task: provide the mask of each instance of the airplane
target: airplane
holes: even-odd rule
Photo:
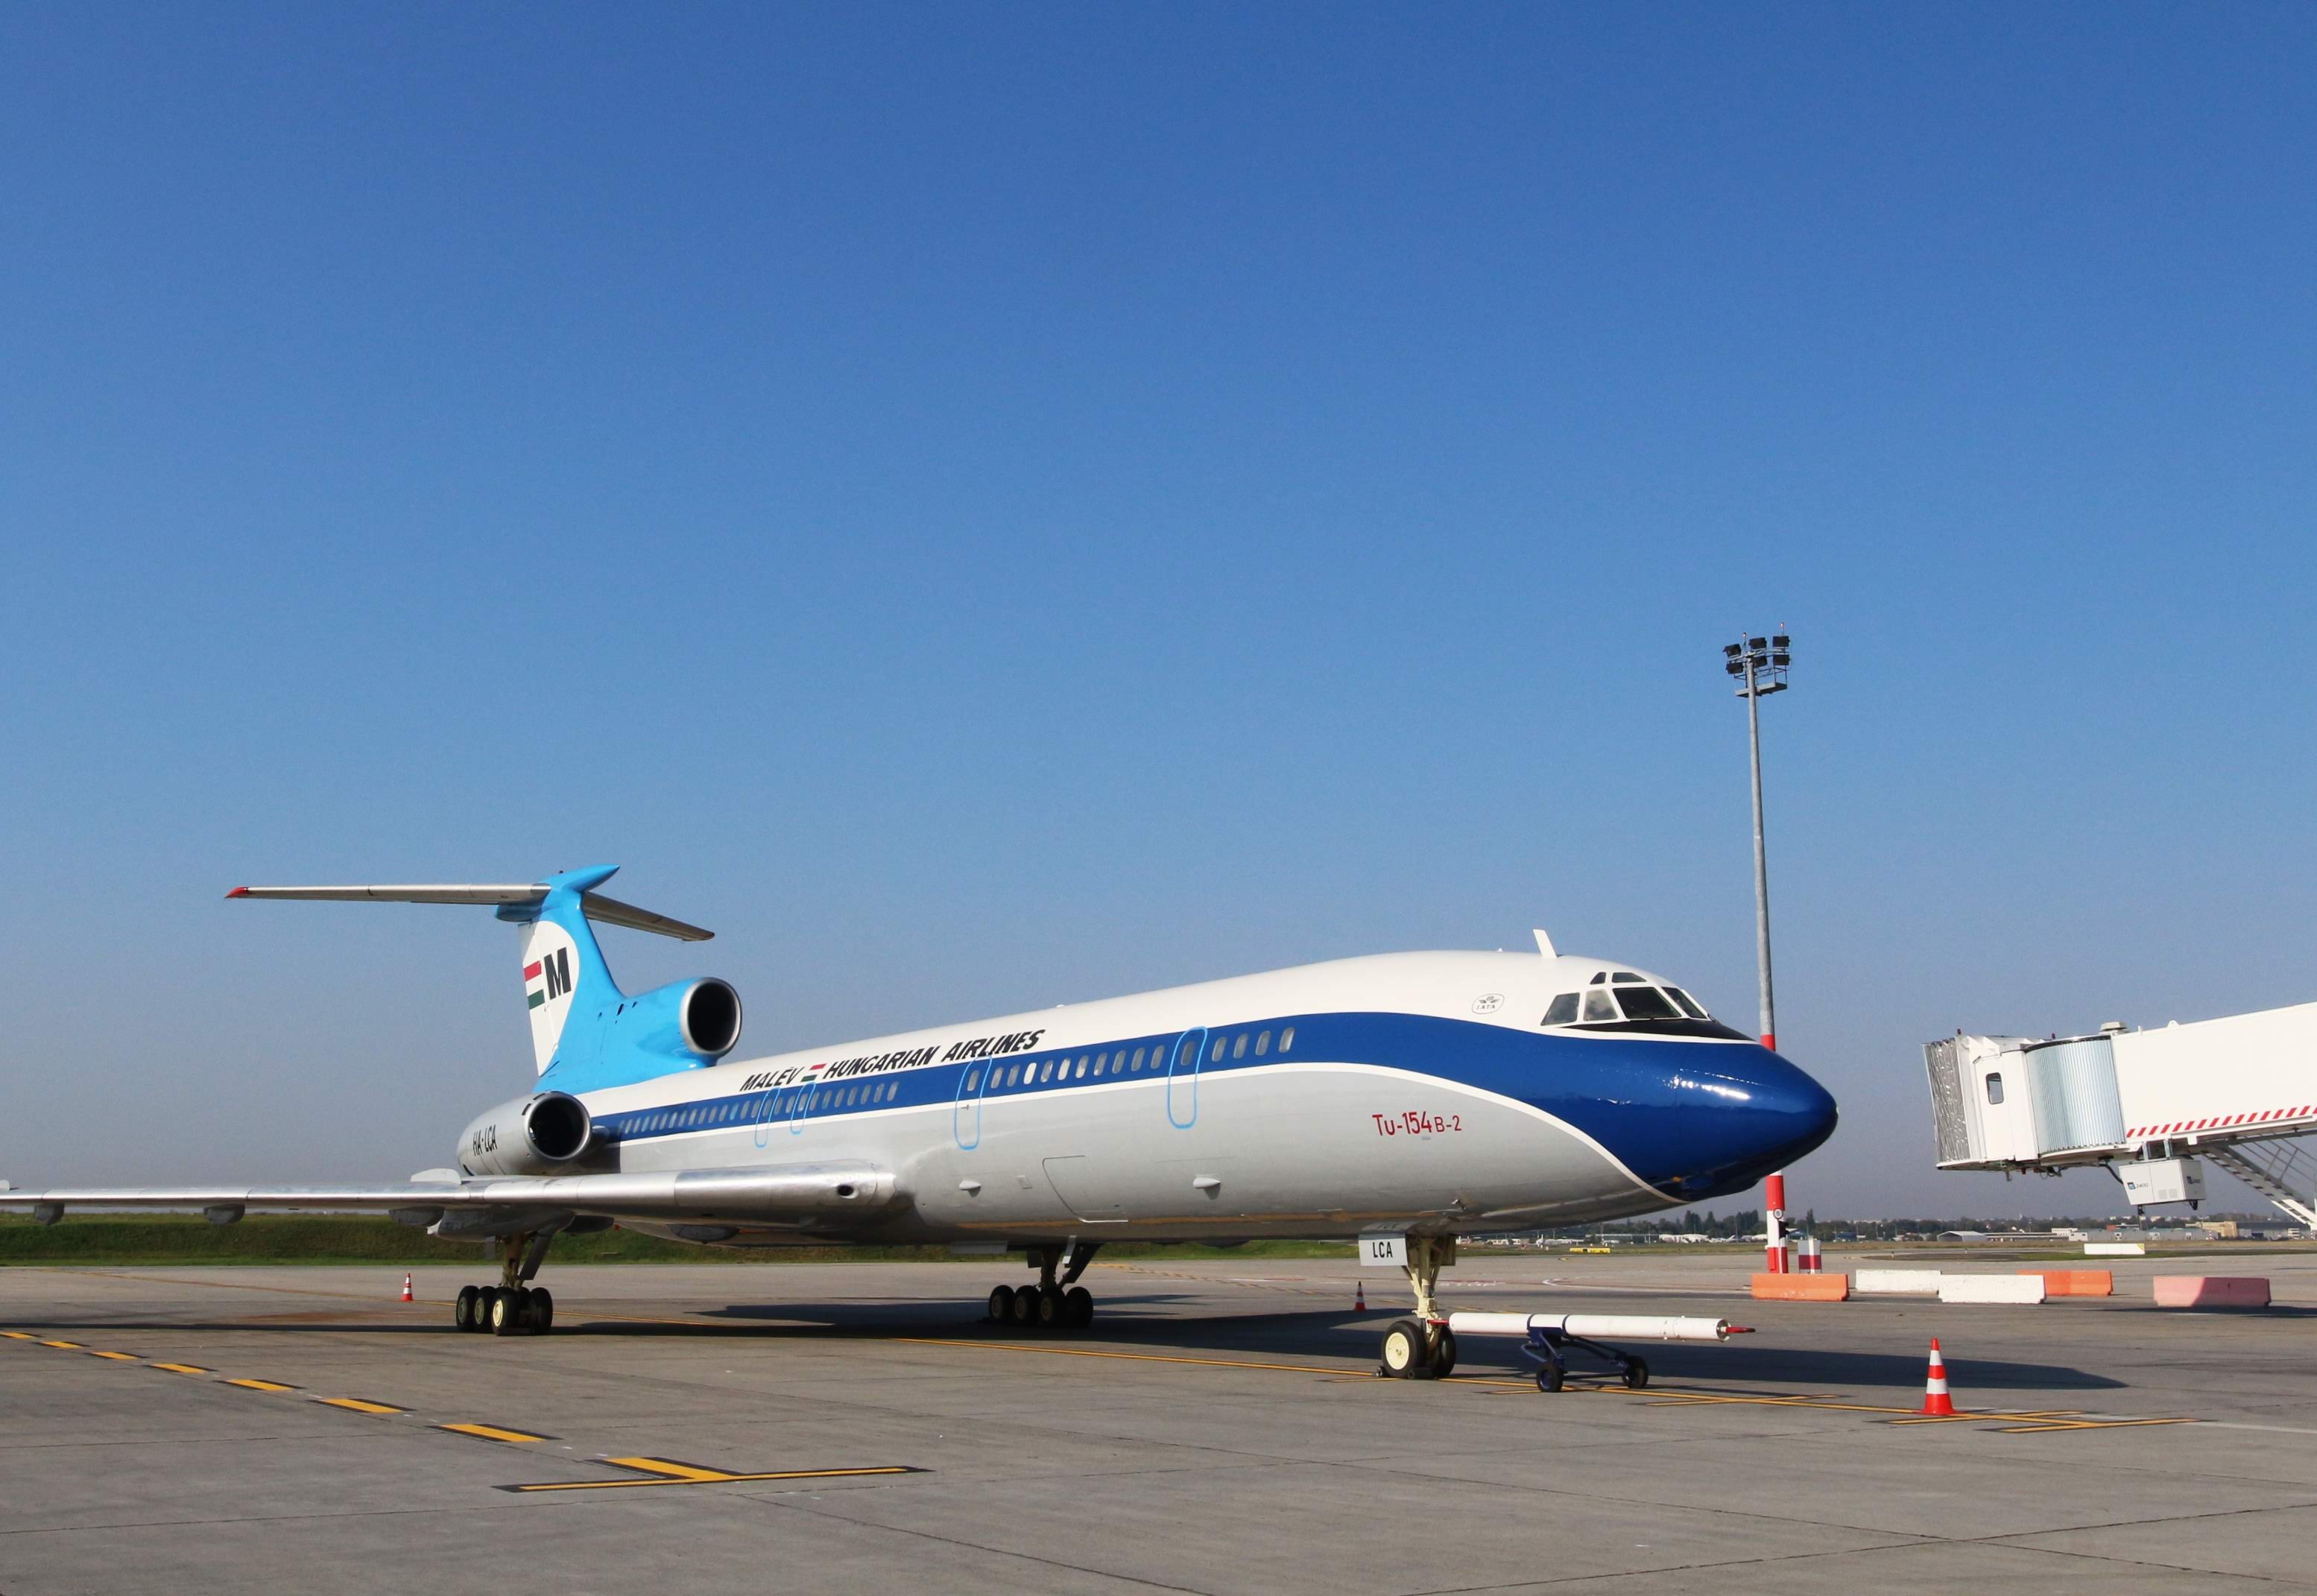
[[[1717,1021],[1680,985],[1626,961],[1560,955],[1541,931],[1536,952],[1425,951],[1355,958],[737,1061],[743,1011],[731,985],[705,976],[630,996],[615,984],[592,928],[600,923],[697,942],[712,932],[604,896],[608,864],[519,884],[236,887],[228,897],[487,905],[515,926],[537,1075],[533,1089],[477,1115],[458,1137],[454,1164],[381,1186],[5,1190],[0,1202],[52,1224],[72,1205],[201,1210],[219,1224],[256,1210],[377,1211],[439,1236],[477,1238],[500,1252],[499,1281],[461,1289],[452,1316],[460,1331],[547,1333],[554,1298],[535,1279],[556,1236],[624,1228],[710,1247],[946,1243],[960,1252],[1022,1253],[1039,1283],[989,1291],[989,1318],[1027,1330],[1086,1329],[1095,1304],[1078,1277],[1112,1241],[1235,1243],[1262,1237],[1366,1239],[1406,1271],[1417,1314],[1386,1333],[1384,1371],[1423,1378],[1454,1368],[1454,1340],[1436,1305],[1438,1271],[1454,1261],[1455,1238],[1618,1219],[1740,1192],[1822,1144],[1838,1120],[1833,1097],[1767,1045]]]

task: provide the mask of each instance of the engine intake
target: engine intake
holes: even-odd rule
[[[475,1119],[462,1134],[457,1152],[465,1172],[479,1175],[539,1175],[562,1172],[586,1155],[598,1142],[591,1115],[582,1101],[566,1092],[550,1092],[509,1101]]]
[[[740,1000],[736,989],[720,977],[702,977],[690,984],[680,1000],[679,1021],[684,1043],[693,1051],[711,1058],[720,1057],[736,1047],[741,1032],[742,1014]]]

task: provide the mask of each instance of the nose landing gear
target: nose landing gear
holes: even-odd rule
[[[1029,1248],[1029,1262],[1040,1271],[1041,1283],[1034,1287],[997,1286],[988,1298],[988,1322],[1021,1330],[1084,1330],[1091,1324],[1096,1306],[1089,1289],[1074,1284],[1098,1250],[1101,1244],[1072,1241],[1066,1248]]]
[[[1454,1238],[1409,1235],[1405,1238],[1403,1265],[1416,1302],[1416,1316],[1395,1321],[1385,1332],[1379,1373],[1399,1378],[1444,1378],[1454,1370],[1457,1357],[1455,1339],[1436,1302],[1439,1270],[1456,1262]]]
[[[1453,1372],[1458,1357],[1455,1338],[1445,1321],[1427,1322],[1407,1317],[1394,1322],[1384,1333],[1380,1372],[1391,1378],[1444,1378]]]

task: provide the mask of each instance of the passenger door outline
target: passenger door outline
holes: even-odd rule
[[[997,1061],[969,1061],[962,1066],[953,1112],[953,1138],[960,1150],[972,1150],[978,1147],[981,1134],[981,1103]],[[971,1139],[966,1137],[969,1100],[971,1103]]]
[[[1188,1129],[1195,1124],[1198,1111],[1197,1087],[1208,1032],[1203,1026],[1177,1036],[1168,1061],[1166,1100],[1168,1120],[1175,1128]],[[1185,1060],[1186,1048],[1188,1051],[1187,1074]]]

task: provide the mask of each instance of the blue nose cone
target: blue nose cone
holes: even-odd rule
[[[1838,1119],[1837,1103],[1824,1088],[1789,1061],[1765,1048],[1674,1045],[1617,1073],[1614,1102],[1604,1102],[1587,1117],[1604,1143],[1642,1180],[1677,1201],[1691,1202],[1742,1192],[1815,1149],[1831,1136]]]
[[[1834,1098],[1815,1080],[1778,1054],[1764,1048],[1741,1073],[1754,1081],[1753,1117],[1741,1134],[1758,1146],[1746,1156],[1753,1170],[1744,1183],[1780,1169],[1812,1152],[1830,1137],[1839,1117]]]

